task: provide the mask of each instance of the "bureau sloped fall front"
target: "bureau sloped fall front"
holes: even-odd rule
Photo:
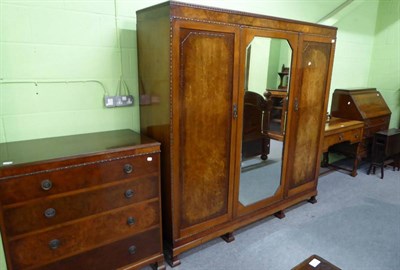
[[[0,144],[1,164],[10,164],[0,166],[0,190],[1,214],[0,223],[8,270],[36,269],[47,270],[82,270],[139,269],[148,264],[153,264],[160,270],[166,268],[163,263],[160,202],[159,143],[128,130],[105,132]]]
[[[336,28],[253,14],[170,1],[137,12],[137,30],[141,132],[161,142],[163,231],[168,263],[174,266],[180,263],[178,255],[209,240],[221,236],[228,241],[234,240],[233,231],[241,227],[273,214],[282,218],[286,208],[305,200],[316,201],[321,149],[336,37]],[[282,89],[278,74],[283,68],[287,71],[285,106],[280,106],[280,122],[279,136],[271,136],[265,121],[259,122],[260,151],[244,151],[243,124],[256,119],[246,119],[244,111],[246,91],[256,92],[267,100],[271,95],[267,89]],[[263,119],[272,113],[266,109],[261,109],[259,119]],[[262,158],[256,154],[252,157],[249,153],[264,153]],[[257,65],[261,59],[265,60],[261,65]],[[256,147],[256,139],[251,147]]]

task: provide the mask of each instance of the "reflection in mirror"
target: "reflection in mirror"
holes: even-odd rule
[[[239,200],[242,205],[247,206],[275,195],[280,186],[284,135],[284,128],[286,121],[286,103],[289,89],[290,67],[292,56],[292,51],[287,40],[261,37],[255,37],[246,49],[245,87],[244,96],[243,121],[242,157],[240,179]]]

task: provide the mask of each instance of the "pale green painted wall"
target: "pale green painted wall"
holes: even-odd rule
[[[0,235],[0,268],[1,270],[6,269],[5,255],[3,251],[2,240],[1,233]]]
[[[0,123],[0,142],[30,139],[126,128],[138,130],[137,74],[135,30],[135,20],[133,16],[125,17],[118,12],[124,9],[117,9],[118,25],[116,29],[114,1],[100,1],[92,4],[87,1],[9,1],[1,0],[0,5]],[[103,98],[106,93],[115,94],[121,73],[137,99],[134,107],[106,109],[103,104]],[[106,91],[98,83],[88,82],[71,83],[77,81],[97,80],[104,84]],[[70,83],[41,83],[43,81],[69,81]],[[38,81],[38,83],[8,83],[16,81]],[[117,40],[119,34],[122,51]]]
[[[274,39],[256,36],[251,42],[251,49],[247,48],[247,53],[250,53],[250,59],[248,85],[247,90],[263,95],[266,89],[277,89],[280,82],[278,72],[280,72],[283,64],[287,67],[290,67],[292,51],[287,41],[282,39]]]
[[[373,48],[378,2],[372,2],[368,1],[359,6],[348,15],[337,22],[334,26],[338,27],[337,39],[331,85],[331,95],[335,89],[342,89],[364,87],[368,87],[368,78],[370,71],[370,65]],[[331,98],[328,105],[328,111],[330,111]]]
[[[282,70],[281,69],[280,63],[281,49],[281,40],[279,39],[271,39],[270,51],[269,54],[270,56],[268,60],[268,65],[269,65],[268,69],[267,84],[266,88],[275,89],[278,87],[279,83],[279,76],[277,73]]]
[[[335,25],[338,29],[338,35],[331,86],[331,95],[336,88],[375,87],[383,94],[385,100],[392,112],[390,127],[399,127],[400,101],[400,24],[400,20],[399,9],[400,1],[396,0],[383,0],[379,1],[366,1],[360,5],[348,15],[338,21]],[[328,111],[330,108],[330,99],[328,107]]]
[[[247,90],[258,93],[262,96],[266,88],[267,82],[267,76],[269,71],[269,67],[268,62],[269,62],[270,54],[271,39],[260,37],[255,37],[251,42],[249,70],[248,86]]]
[[[118,20],[117,27],[120,34],[122,47],[122,70],[124,77],[136,98],[135,107],[112,109],[104,109],[102,99],[104,93],[101,87],[94,83],[44,84],[0,84],[0,142],[20,140],[124,128],[139,129],[137,98],[137,66],[135,32],[135,10],[163,2],[163,0],[123,1],[125,0],[80,1],[56,0],[52,1],[8,0],[0,0],[0,81],[19,80],[97,80],[102,82],[110,94],[114,94],[121,71],[121,53],[118,46],[114,15],[116,10]],[[377,75],[386,71],[386,59],[396,52],[386,53],[386,41],[392,33],[398,37],[398,15],[389,5],[395,5],[397,0],[387,0],[378,7],[378,0],[365,1],[365,3],[338,22],[339,32],[333,73],[332,88],[339,87],[374,85],[388,90],[386,95],[392,97],[391,89],[397,89],[386,83],[388,79],[396,80],[386,74],[382,76]],[[298,1],[250,0],[185,0],[187,2],[245,11],[312,22],[316,22],[341,4],[343,0]],[[4,256],[0,251],[0,269],[5,269]],[[398,38],[388,46],[393,49],[399,47]],[[393,64],[394,72],[397,63],[397,76],[399,62],[398,57]],[[393,112],[399,111],[394,102],[391,106]],[[377,14],[379,21],[375,30],[375,21]],[[387,23],[394,20],[397,24]]]
[[[400,0],[387,0],[380,2],[378,10],[378,19],[375,31],[375,36],[369,76],[368,84],[379,89],[392,112],[390,127],[395,127],[400,128]]]

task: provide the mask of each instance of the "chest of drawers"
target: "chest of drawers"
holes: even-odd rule
[[[0,166],[0,223],[8,270],[30,269],[85,270],[137,269],[152,263],[159,269],[165,269],[163,262],[160,202],[160,159],[159,155],[160,147],[159,143],[128,130],[114,131],[0,144],[1,161]]]

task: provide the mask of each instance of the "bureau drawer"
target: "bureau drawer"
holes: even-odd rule
[[[9,241],[11,260],[15,269],[22,269],[33,266],[45,264],[50,261],[54,261],[87,251],[91,249],[99,247],[134,234],[140,233],[152,227],[159,227],[160,220],[159,201],[155,199],[153,201],[134,205],[113,211],[113,212],[88,218],[78,222],[72,223],[25,237]],[[128,219],[134,218],[134,223],[130,225]]]
[[[385,117],[372,118],[368,119],[365,120],[365,128],[367,128],[377,126],[384,125],[388,125],[390,121],[390,115],[389,117],[385,116]]]
[[[160,228],[156,228],[145,232],[105,246],[77,255],[73,257],[64,259],[40,268],[42,270],[88,270],[92,269],[99,270],[105,270],[116,269],[139,261],[144,258],[158,255],[162,258]]]
[[[385,130],[389,129],[388,128],[388,124],[380,124],[382,125],[372,126],[370,127],[365,129],[364,134],[364,138],[374,137],[372,136],[377,132]]]
[[[365,120],[365,126],[364,133],[363,137],[365,138],[372,137],[376,132],[388,129],[389,124],[390,120],[390,115],[389,117],[385,116],[386,117],[380,117],[376,118],[368,119]]]
[[[351,143],[354,143],[362,141],[361,140],[362,128],[358,128],[358,129],[342,132],[335,134],[330,135],[325,137],[324,140],[324,145],[323,149],[326,150],[331,146],[335,144],[341,143],[347,141]]]
[[[89,187],[124,179],[141,177],[159,171],[159,153],[153,153],[153,154],[102,161],[81,164],[34,173],[5,180],[0,180],[0,199],[2,204],[5,205],[61,193]]]
[[[66,196],[52,196],[37,200],[24,204],[12,205],[4,207],[4,221],[7,233],[10,237],[69,221],[99,213],[145,200],[158,197],[158,175],[154,176],[126,181],[112,185],[107,185],[92,189],[88,191],[83,190]]]

